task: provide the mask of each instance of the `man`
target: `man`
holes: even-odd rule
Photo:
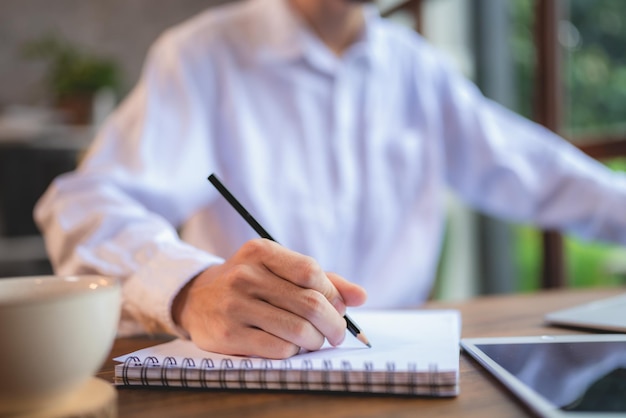
[[[152,48],[138,86],[106,123],[78,171],[57,179],[36,207],[36,218],[46,236],[51,259],[59,274],[92,272],[124,278],[124,327],[136,322],[149,331],[163,330],[192,338],[203,349],[228,353],[279,358],[291,356],[301,348],[318,349],[324,340],[338,345],[345,336],[344,308],[364,304],[380,308],[413,306],[425,300],[432,286],[444,223],[444,189],[450,187],[475,208],[506,219],[565,229],[586,236],[626,243],[625,177],[612,173],[548,131],[483,98],[473,85],[455,73],[418,35],[381,19],[372,8],[346,0],[247,0],[211,10],[165,33]],[[213,171],[283,246],[260,238],[205,180]]]

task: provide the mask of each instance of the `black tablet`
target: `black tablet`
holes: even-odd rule
[[[595,417],[626,416],[626,335],[606,334],[588,335],[511,337],[462,339],[461,344],[463,349],[497,378],[505,386],[534,412],[543,417]]]

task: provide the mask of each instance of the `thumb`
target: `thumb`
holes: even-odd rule
[[[336,273],[328,272],[326,274],[339,293],[345,306],[358,306],[363,304],[367,298],[367,291],[362,287],[347,280]],[[344,312],[339,312],[343,314]]]

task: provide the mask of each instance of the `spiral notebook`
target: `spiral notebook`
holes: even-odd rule
[[[350,315],[368,335],[373,348],[368,348],[348,334],[344,343],[337,347],[325,346],[315,352],[303,352],[286,360],[274,360],[223,355],[200,350],[190,341],[178,339],[116,358],[115,381],[116,385],[199,388],[206,389],[332,391],[441,397],[456,396],[459,392],[459,345],[461,320],[459,312],[452,310],[353,311]]]

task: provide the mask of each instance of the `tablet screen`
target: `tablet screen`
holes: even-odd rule
[[[563,413],[571,412],[602,413],[626,413],[626,341],[580,341],[561,341],[554,337],[546,337],[538,342],[539,337],[527,337],[527,341],[510,342],[503,338],[501,343],[489,338],[484,344],[478,340],[467,350],[510,388],[523,398],[527,387],[553,407],[549,409],[559,410]],[[499,372],[498,366],[512,375],[513,379]],[[507,384],[507,380],[518,380],[514,385]],[[481,352],[482,360],[475,354]]]

